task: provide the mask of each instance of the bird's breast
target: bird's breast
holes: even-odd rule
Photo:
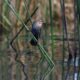
[[[33,34],[37,34],[40,33],[40,30],[36,29],[32,29],[31,31]]]

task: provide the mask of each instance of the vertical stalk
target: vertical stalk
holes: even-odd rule
[[[80,78],[80,0],[77,0],[77,13],[78,21],[77,25],[78,23],[77,29],[78,27],[78,42],[79,46],[78,44],[79,48],[79,54],[78,57],[79,55],[78,63],[79,67],[78,65],[78,74],[77,78],[78,76],[77,80],[79,80]]]
[[[53,31],[53,22],[52,9],[52,0],[49,0],[49,4],[50,14],[50,26],[51,38],[51,48],[52,52],[51,57],[52,55],[52,61],[54,58],[54,44]],[[50,80],[53,80],[53,74],[51,72],[50,76]]]
[[[54,33],[53,28],[53,22],[52,9],[52,0],[49,0],[49,4],[50,14],[50,27],[51,37],[51,41],[52,45],[51,43],[52,53],[52,60],[54,56],[54,42],[53,31]]]
[[[77,15],[76,4],[76,0],[74,0],[74,8],[73,6],[74,10],[74,39],[78,38],[78,30],[77,25],[78,27],[77,22]],[[77,66],[76,68],[76,66],[77,54],[77,45],[78,45],[76,41],[74,41],[74,49],[73,47],[74,53],[74,67],[73,76],[73,80],[75,80],[75,75]]]
[[[67,42],[67,46],[69,55],[72,55],[70,48],[68,36],[67,28],[66,23],[65,10],[65,1],[64,0],[60,0],[61,6],[62,17],[62,21],[63,31],[63,65],[62,63],[63,67],[62,66],[63,69],[62,74],[62,80],[64,80],[64,77],[63,76],[65,76],[64,73],[64,63],[65,51],[64,52],[65,47],[65,43],[64,39],[66,36]],[[69,74],[70,64],[72,59],[70,59],[69,61],[68,59],[67,66],[67,71],[66,78],[65,78],[66,80]]]
[[[62,57],[62,80],[64,80],[64,58],[65,50],[64,52],[65,47],[65,43],[64,38],[65,37],[64,34],[64,23],[61,25],[63,25],[62,30],[63,31],[62,36],[63,41],[62,45],[63,43],[62,50],[63,55],[62,53],[63,56]],[[63,2],[64,1],[60,0],[61,8],[61,14],[63,12],[62,8]],[[62,20],[63,22],[63,18],[62,16]],[[63,14],[62,15],[63,17]]]

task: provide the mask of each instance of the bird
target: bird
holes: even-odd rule
[[[38,40],[39,40],[41,34],[41,29],[43,25],[43,21],[42,20],[37,20],[37,21],[35,21],[32,23],[32,28],[31,28],[31,31],[34,36],[36,38],[36,40],[34,38],[31,39],[30,42],[32,46],[36,46],[38,44]],[[36,41],[37,40],[37,41]]]

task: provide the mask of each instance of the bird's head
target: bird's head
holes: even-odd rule
[[[43,25],[43,21],[42,20],[38,20],[34,22],[35,27],[37,28],[41,28]]]
[[[43,23],[43,21],[42,20],[38,20],[37,22],[36,20],[36,25],[38,25],[38,27],[42,27]]]

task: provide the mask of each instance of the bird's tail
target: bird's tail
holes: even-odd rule
[[[31,40],[30,42],[32,46],[36,46],[38,43],[36,40],[32,39]]]

